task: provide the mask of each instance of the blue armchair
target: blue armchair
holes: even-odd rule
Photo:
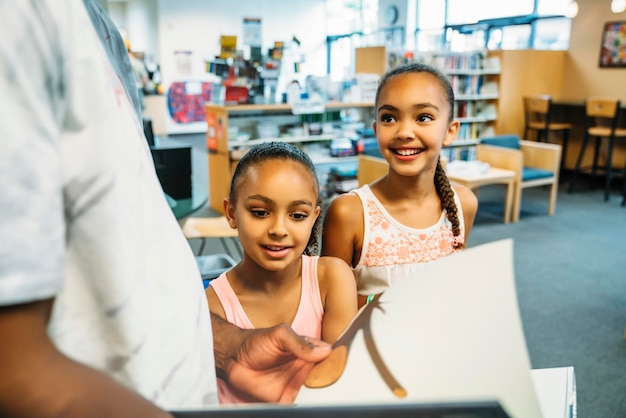
[[[522,194],[522,190],[526,188],[550,185],[548,208],[548,215],[553,215],[555,211],[559,180],[559,170],[561,158],[561,145],[522,140],[516,135],[501,135],[498,136],[482,138],[476,150],[476,158],[481,161],[487,162],[493,167],[515,171],[516,177],[512,221],[517,223],[520,215]]]

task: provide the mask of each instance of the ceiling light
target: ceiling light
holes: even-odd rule
[[[611,11],[614,13],[621,13],[625,11],[626,9],[626,0],[612,0],[611,5]]]
[[[570,18],[574,18],[577,15],[578,11],[578,5],[577,1],[573,0],[567,7],[565,14],[566,17],[572,19]]]

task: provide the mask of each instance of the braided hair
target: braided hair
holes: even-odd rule
[[[319,193],[320,188],[314,165],[310,157],[297,147],[288,143],[276,141],[259,144],[250,148],[239,161],[235,169],[231,182],[229,196],[229,200],[234,204],[236,203],[237,193],[239,184],[245,180],[245,175],[254,167],[264,162],[272,160],[291,161],[298,163],[310,173],[315,185],[317,197],[316,205],[321,207],[321,201]],[[321,232],[321,215],[315,221],[306,249],[303,253],[310,256],[319,254],[320,245],[319,240]]]
[[[391,79],[399,75],[414,73],[427,73],[431,75],[439,82],[444,94],[450,110],[448,118],[448,122],[452,122],[455,99],[453,89],[447,76],[437,69],[429,65],[421,63],[410,63],[393,68],[384,74],[379,83],[375,98],[375,104],[378,109],[378,101],[382,90]],[[447,218],[451,224],[454,237],[453,247],[460,249],[465,247],[464,242],[459,238],[461,233],[460,222],[457,207],[454,200],[454,193],[452,189],[448,178],[439,158],[437,165],[434,178],[434,184]]]

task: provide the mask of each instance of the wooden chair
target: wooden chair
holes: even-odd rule
[[[233,256],[228,244],[229,239],[231,242],[232,246],[241,258],[243,256],[243,252],[237,240],[238,236],[237,230],[230,227],[225,216],[220,216],[216,217],[189,217],[184,220],[182,224],[182,231],[187,240],[196,239],[202,239],[197,255],[202,256],[207,239],[212,238],[219,239],[227,255]]]
[[[563,167],[564,161],[567,154],[567,148],[569,137],[569,133],[572,128],[572,123],[556,122],[553,120],[552,103],[552,97],[548,95],[536,95],[532,96],[523,96],[523,104],[525,123],[524,134],[523,139],[530,140],[529,134],[532,130],[535,134],[534,136],[537,141],[549,142],[550,132],[561,133],[562,149],[561,170]]]
[[[561,160],[561,146],[557,144],[550,144],[524,140],[520,140],[517,135],[504,135],[487,138],[483,138],[476,149],[476,159],[488,163],[493,167],[514,171],[516,174],[512,221],[517,222],[520,216],[522,195],[523,189],[541,186],[550,186],[548,213],[551,217],[555,211],[559,180],[559,171]]]
[[[626,129],[617,127],[620,106],[620,102],[617,98],[597,97],[590,97],[585,100],[585,130],[581,147],[568,190],[570,193],[574,190],[576,178],[583,171],[589,171],[589,168],[582,168],[581,165],[590,139],[595,141],[594,147],[593,162],[591,168],[591,173],[592,177],[596,177],[598,170],[605,172],[605,181],[604,200],[608,202],[610,193],[612,177],[616,174],[613,170],[613,154],[616,139],[626,139]],[[598,163],[601,146],[606,138],[608,142],[605,148],[606,154],[605,165],[601,166]]]
[[[389,168],[385,158],[361,154],[359,154],[358,159],[357,179],[359,187],[370,183],[387,174]]]

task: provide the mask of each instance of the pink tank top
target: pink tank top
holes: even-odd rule
[[[298,310],[291,325],[295,332],[302,335],[321,339],[322,322],[324,311],[321,298],[317,276],[317,264],[320,257],[302,255],[302,288]],[[243,309],[227,278],[226,273],[222,273],[218,278],[211,281],[210,285],[214,290],[221,303],[228,321],[244,329],[254,329],[253,325]],[[221,404],[241,403],[254,402],[254,400],[247,397],[237,391],[224,381],[217,378],[219,398]]]

